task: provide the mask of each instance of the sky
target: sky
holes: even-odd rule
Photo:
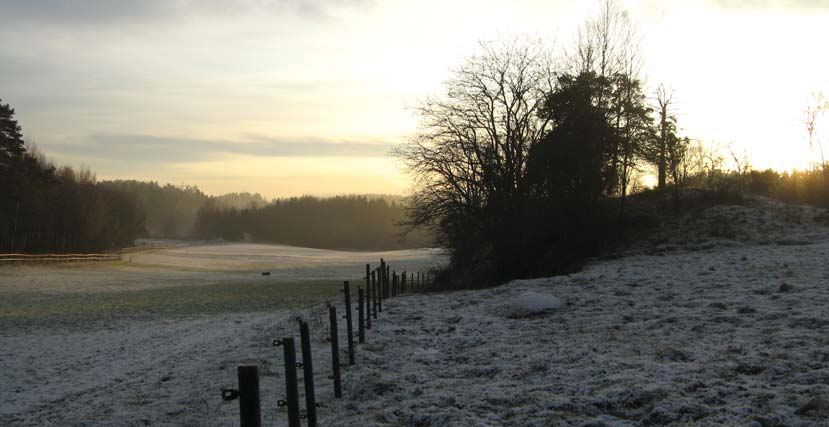
[[[196,185],[209,194],[248,191],[274,197],[308,194],[407,193],[410,181],[389,151],[416,131],[414,107],[426,97],[441,94],[442,83],[465,57],[475,53],[481,40],[528,36],[545,40],[560,53],[572,44],[577,27],[594,12],[598,3],[575,0],[440,0],[133,0],[0,0],[0,99],[14,107],[26,137],[58,163],[92,168],[100,179],[136,179]],[[643,34],[644,76],[650,91],[661,83],[673,90],[681,133],[747,155],[755,168],[789,169],[808,165],[809,153],[802,113],[813,91],[829,92],[829,0],[623,0]]]

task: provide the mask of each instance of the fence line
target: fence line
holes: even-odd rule
[[[290,317],[296,320],[302,343],[301,353],[302,363],[296,363],[292,334],[282,325],[278,326],[282,338],[273,340],[273,345],[287,347],[282,362],[285,368],[285,387],[286,398],[277,397],[279,406],[284,412],[290,427],[300,425],[297,416],[298,406],[301,400],[298,394],[300,390],[305,392],[305,410],[299,410],[299,418],[304,419],[309,427],[316,427],[318,411],[326,406],[318,401],[315,392],[315,378],[311,364],[313,351],[326,351],[322,346],[312,350],[309,337],[311,328],[330,345],[330,373],[327,377],[336,400],[342,398],[344,382],[348,381],[347,371],[350,366],[358,362],[355,355],[363,344],[370,341],[370,332],[381,325],[375,324],[372,329],[367,328],[370,317],[377,319],[377,314],[382,312],[382,304],[399,295],[425,291],[431,284],[431,277],[426,273],[417,272],[418,281],[414,281],[415,273],[394,273],[382,258],[379,266],[373,269],[366,265],[365,289],[357,285],[357,292],[351,292],[349,281],[343,282],[343,299],[339,304],[331,303],[314,304],[298,309],[299,315]],[[243,398],[237,389],[223,389],[222,400],[231,400]],[[356,309],[359,342],[354,344],[352,312]],[[348,346],[346,351],[340,348],[341,336],[344,332]],[[250,414],[243,413],[240,405],[240,420],[250,418]],[[296,367],[304,367],[301,380],[296,373]],[[341,354],[348,357],[347,363],[341,363]],[[355,295],[358,299],[356,307],[351,303]],[[338,315],[338,307],[346,312]],[[298,387],[299,380],[303,382],[303,388]],[[347,324],[341,328],[341,320]]]
[[[165,249],[171,248],[174,246],[164,245],[146,245],[124,248],[117,252],[109,253],[87,254],[24,254],[20,253],[4,254],[0,254],[0,265],[10,264],[33,263],[58,263],[81,262],[101,262],[118,261],[122,260],[123,255],[152,250]]]

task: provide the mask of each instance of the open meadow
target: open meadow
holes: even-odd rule
[[[382,256],[400,270],[423,271],[440,260],[440,251],[428,249],[385,252],[351,252],[250,244],[216,244],[179,247],[130,255],[118,263],[12,266],[0,270],[0,425],[20,426],[33,425],[232,425],[234,410],[220,407],[219,390],[235,384],[235,366],[245,361],[274,359],[275,350],[269,345],[277,330],[288,326],[292,312],[339,297],[343,279],[361,283],[366,263],[377,263]]]

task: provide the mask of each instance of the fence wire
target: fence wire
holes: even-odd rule
[[[273,356],[276,361],[270,381],[266,381],[268,388],[261,390],[263,425],[287,425],[287,410],[285,405],[276,406],[275,402],[286,399],[286,387],[284,369],[284,349],[278,346],[283,338],[294,338],[296,345],[296,361],[302,361],[302,352],[300,344],[300,322],[307,322],[312,345],[312,359],[316,401],[324,406],[316,411],[321,415],[330,408],[334,399],[334,370],[331,351],[331,330],[329,308],[334,307],[336,311],[337,337],[339,344],[339,365],[347,371],[349,359],[348,337],[344,293],[327,301],[311,303],[288,311],[289,315],[280,319],[269,329],[273,334]],[[361,280],[350,283],[350,301],[354,350],[355,354],[359,354],[360,345],[358,340],[359,322],[359,311],[358,288],[362,288],[368,301],[364,308],[365,316],[372,316],[372,308],[374,297],[368,295],[364,276]],[[380,266],[370,270],[376,274],[376,282],[371,284],[377,294],[386,294],[381,297],[383,310],[385,312],[385,302],[403,291],[400,282],[394,283],[392,277],[387,277],[385,287],[380,283]],[[300,407],[305,408],[304,378],[302,368],[298,366],[298,383]],[[405,293],[417,292],[413,274],[405,279]],[[371,331],[374,330],[377,319],[372,318],[372,329],[365,329],[366,343],[371,343]],[[345,391],[347,379],[342,377]],[[425,285],[425,273],[421,284]],[[388,268],[389,274],[394,270]]]

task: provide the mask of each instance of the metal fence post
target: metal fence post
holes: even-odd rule
[[[365,314],[364,293],[362,288],[358,287],[358,335],[359,343],[365,343]]]
[[[367,314],[365,320],[365,329],[371,329],[371,293],[372,281],[370,268],[370,264],[366,264],[366,282],[365,295],[366,299],[364,309]]]
[[[306,414],[308,427],[316,427],[316,406],[313,367],[313,362],[311,350],[309,327],[307,322],[302,321],[300,324],[300,329],[302,356],[303,378],[306,408]]]
[[[260,396],[258,366],[238,366],[237,370],[239,385],[238,398],[239,396],[240,423],[242,427],[261,427],[261,417]]]
[[[378,306],[377,283],[376,279],[376,275],[377,271],[372,271],[372,280],[371,293],[370,297],[372,301],[372,314],[374,319],[377,319]],[[370,321],[369,326],[370,328]]]
[[[300,427],[299,398],[297,379],[297,366],[294,338],[282,338],[282,344],[284,351],[285,374],[286,386],[286,398],[288,410],[288,419],[290,427]]]
[[[332,305],[329,307],[330,335],[332,358],[332,366],[333,374],[331,378],[334,382],[334,388],[335,398],[342,398],[342,390],[340,370],[338,336],[336,307]]]
[[[355,361],[352,317],[351,302],[349,281],[344,281],[345,306],[346,316],[345,314],[346,323],[347,341],[348,351],[349,365],[354,365]]]

